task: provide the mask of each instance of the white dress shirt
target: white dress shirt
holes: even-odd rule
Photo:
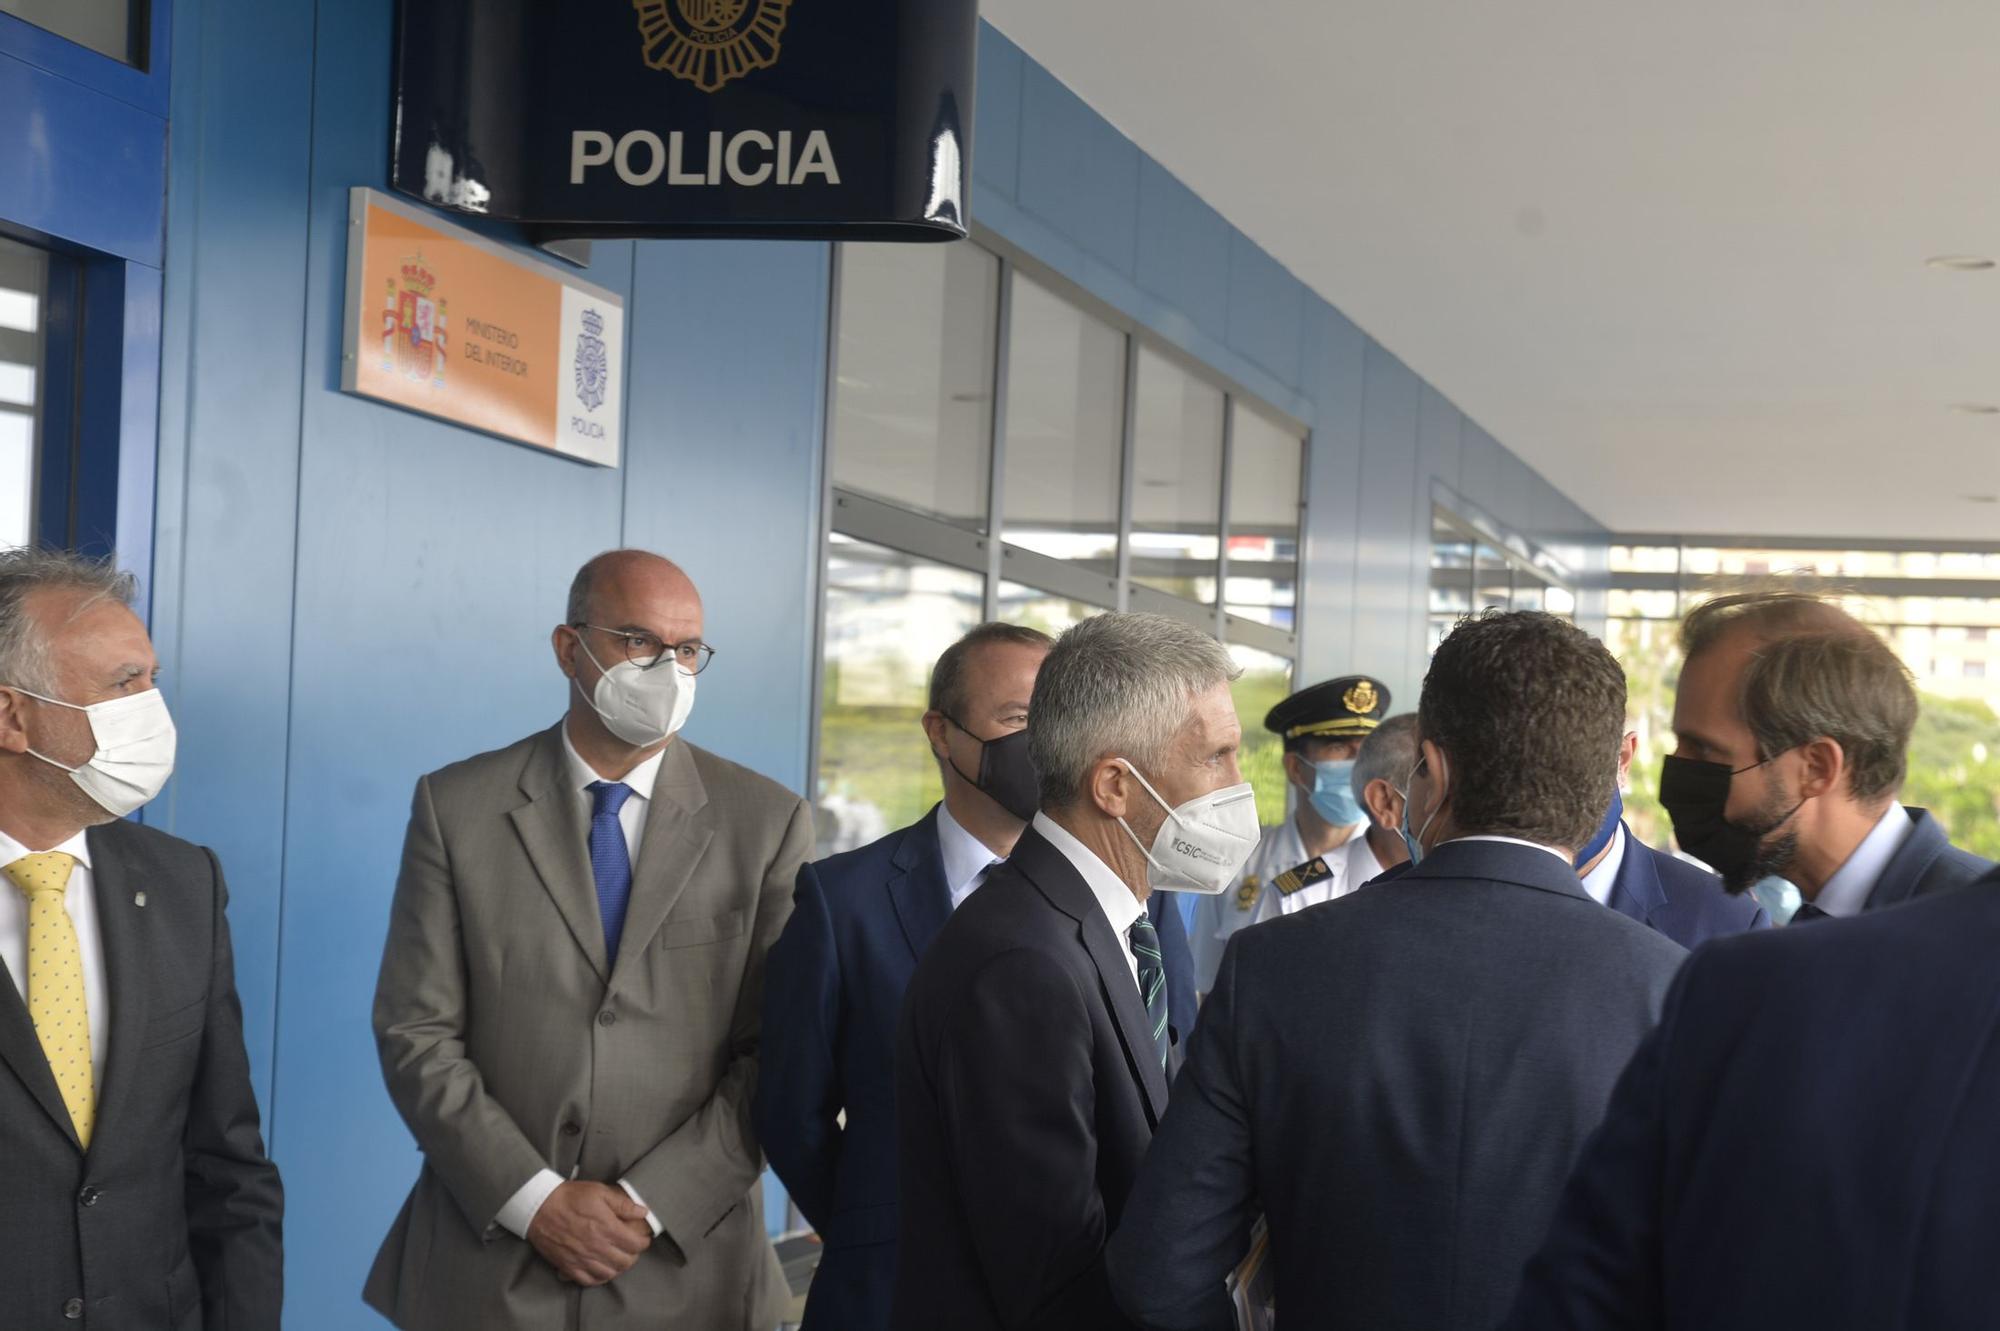
[[[1892,800],[1874,827],[1855,850],[1821,889],[1813,904],[1828,916],[1851,917],[1861,913],[1882,873],[1914,828],[1914,822],[1901,804]]]
[[[63,900],[78,940],[92,1057],[93,1083],[101,1099],[108,1046],[108,998],[104,956],[86,834],[81,832],[45,853],[59,852],[72,856],[75,861]],[[0,875],[0,955],[25,1006],[27,999],[27,940],[28,912],[26,895],[9,879]],[[33,853],[5,833],[0,832],[0,868]]]
[[[1031,825],[1076,868],[1089,887],[1118,943],[1136,990],[1138,986],[1137,959],[1130,946],[1129,929],[1148,913],[1145,904],[1139,901],[1129,886],[1092,851],[1066,830],[1042,813],[1037,813]]]
[[[637,866],[647,813],[665,752],[664,748],[619,780],[632,791],[619,810],[618,818],[632,865]],[[503,1228],[524,1239],[543,1202],[566,1180],[546,1167],[525,1183],[504,1205],[494,1220]],[[594,770],[572,745],[566,719],[559,728],[570,782],[578,794],[587,823],[596,798],[587,787],[606,778]],[[640,1207],[648,1204],[626,1180],[620,1178],[619,1185]],[[663,1233],[663,1225],[648,1206],[647,1219],[655,1238]]]
[[[940,801],[937,821],[945,878],[951,906],[954,911],[984,882],[990,870],[1003,862],[988,846],[963,828],[952,816],[946,804]]]
[[[1586,891],[1598,904],[1608,905],[1626,850],[1626,835],[1622,825],[1614,830],[1614,835],[1607,852],[1599,863],[1582,881]]]

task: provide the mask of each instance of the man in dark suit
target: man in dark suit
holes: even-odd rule
[[[1228,687],[1237,669],[1214,638],[1175,621],[1151,615],[1105,615],[1070,628],[1043,665],[1034,692],[1029,738],[1042,808],[1008,860],[947,923],[919,964],[904,1001],[897,1051],[899,1258],[891,1325],[903,1331],[1033,1328],[1099,1331],[1124,1326],[1105,1282],[1102,1246],[1126,1213],[1126,1196],[1166,1100],[1170,1025],[1158,937],[1143,903],[1157,886],[1217,893],[1228,886],[1259,839],[1253,790],[1240,779],[1236,756],[1241,734]]]
[[[113,1331],[198,1327],[277,1331],[282,1304],[281,1187],[260,1135],[241,1027],[221,874],[212,852],[122,819],[155,796],[173,768],[175,731],[155,682],[158,667],[145,629],[130,609],[132,578],[68,553],[21,549],[0,553],[0,1010],[0,1326],[15,1331],[81,1325]]]
[[[918,822],[874,843],[800,869],[791,917],[768,959],[756,1118],[758,1134],[775,1171],[825,1245],[804,1312],[806,1329],[880,1328],[888,1323],[896,1254],[895,1034],[902,998],[919,959],[951,914],[1011,851],[1033,814],[1038,792],[1025,746],[1031,693],[1052,639],[1031,628],[989,623],[973,630],[942,653],[932,672],[924,729],[944,785],[944,801]]]
[[[1964,884],[1993,868],[1990,862],[1952,847],[1929,813],[1897,803],[1919,703],[1907,669],[1882,639],[1833,605],[1799,593],[1723,596],[1696,609],[1681,626],[1684,660],[1675,701],[1676,752],[1664,761],[1660,793],[1682,848],[1715,868],[1730,891],[1741,893],[1769,874],[1791,880],[1805,900],[1794,921],[1851,916]]]
[[[1846,922],[1724,940],[1694,955],[1673,987],[1661,1022],[1620,1080],[1604,1123],[1586,1151],[1507,1324],[1511,1331],[1980,1331],[1995,1325],[1994,1241],[2000,1230],[2000,1061],[1993,1054],[2000,1026],[2000,878]]]
[[[1521,611],[1463,621],[1436,651],[1418,706],[1418,761],[1404,788],[1412,868],[1354,894],[1239,933],[1227,950],[1166,1115],[1106,1256],[1113,1290],[1128,1317],[1150,1328],[1228,1329],[1233,1323],[1223,1280],[1245,1254],[1257,1213],[1267,1218],[1280,1324],[1375,1331],[1486,1331],[1500,1316],[1619,1072],[1654,1021],[1683,949],[1585,895],[1570,858],[1598,823],[1612,787],[1625,702],[1625,677],[1602,645],[1555,616]]]
[[[1612,801],[1590,843],[1578,852],[1578,875],[1590,896],[1691,949],[1710,938],[1770,926],[1769,915],[1752,895],[1728,893],[1717,876],[1635,840],[1622,819],[1622,797],[1614,790]],[[1629,732],[1622,737],[1619,753],[1619,778],[1622,786],[1636,751],[1637,735]]]

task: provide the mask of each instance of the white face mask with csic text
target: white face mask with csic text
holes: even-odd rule
[[[579,633],[578,644],[601,673],[598,682],[586,698],[611,733],[627,743],[642,748],[660,744],[682,728],[691,713],[696,691],[696,678],[670,659],[648,670],[626,660],[607,669],[597,660]],[[573,682],[581,692],[581,682]]]
[[[1178,891],[1209,895],[1221,894],[1234,882],[1258,845],[1261,835],[1253,787],[1244,782],[1199,796],[1176,807],[1170,806],[1128,760],[1118,759],[1168,814],[1149,850],[1122,818],[1117,821],[1148,859],[1148,884],[1155,890]]]
[[[159,689],[155,688],[85,706],[66,702],[23,689],[17,691],[48,704],[86,713],[96,747],[91,759],[74,769],[30,748],[30,755],[65,771],[90,798],[114,817],[124,817],[156,798],[173,772],[178,734]]]

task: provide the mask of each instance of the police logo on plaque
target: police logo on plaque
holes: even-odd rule
[[[609,367],[606,348],[601,336],[604,326],[602,315],[594,309],[586,309],[581,316],[582,329],[577,340],[574,377],[578,399],[587,410],[594,412],[604,401],[609,378]]]
[[[691,83],[711,94],[735,79],[777,63],[791,0],[633,0],[641,34],[645,63]]]

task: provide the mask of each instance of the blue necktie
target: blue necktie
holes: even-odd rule
[[[1168,1030],[1169,1016],[1162,951],[1155,927],[1149,917],[1142,914],[1128,929],[1128,939],[1137,964],[1139,986],[1151,1029],[1152,1041],[1163,1070],[1167,1067],[1170,1043]]]
[[[589,840],[590,859],[605,939],[607,966],[615,966],[632,883],[632,867],[628,848],[619,817],[620,810],[634,792],[623,783],[592,782],[587,788],[593,796],[593,809]]]

